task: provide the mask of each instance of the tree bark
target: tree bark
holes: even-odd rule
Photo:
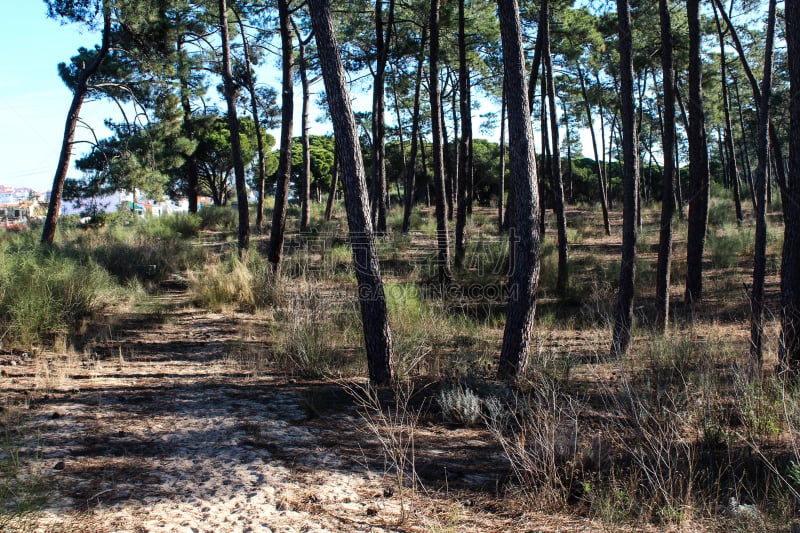
[[[89,90],[89,80],[98,70],[109,52],[111,45],[111,8],[107,2],[103,2],[103,25],[101,45],[93,61],[79,73],[71,104],[67,115],[60,153],[50,195],[49,203],[41,239],[42,243],[51,244],[55,237],[61,205],[63,189],[72,156],[72,147],[76,129],[84,99]]]
[[[414,201],[415,190],[417,154],[419,143],[420,106],[421,90],[424,62],[424,52],[426,48],[427,40],[427,28],[423,27],[420,43],[420,50],[417,61],[417,68],[412,117],[411,145],[404,192],[404,210],[402,226],[402,233],[407,234],[410,229],[410,219]]]
[[[505,229],[504,210],[505,181],[506,165],[506,152],[505,129],[507,93],[505,78],[505,74],[503,74],[503,84],[501,96],[500,127],[500,145],[499,143],[500,157],[499,184],[498,191],[498,230],[501,234]]]
[[[458,167],[456,228],[455,235],[455,263],[458,268],[462,268],[466,251],[465,230],[468,210],[469,194],[469,182],[473,167],[470,80],[469,66],[467,62],[464,0],[458,0],[458,39],[459,73],[458,82],[460,99],[461,131]]]
[[[295,26],[295,31],[298,41],[298,64],[302,90],[301,132],[302,158],[302,167],[300,193],[301,207],[300,228],[301,232],[308,230],[310,221],[310,193],[311,171],[309,130],[310,88],[306,51],[307,44],[311,41],[312,35],[305,40],[302,39],[299,29]]]
[[[630,5],[628,0],[617,0],[619,23],[621,125],[623,168],[623,237],[620,273],[620,285],[615,313],[615,321],[611,346],[611,357],[618,358],[625,356],[629,347],[632,336],[633,308],[637,235],[636,214],[638,179],[638,168],[637,139],[633,82],[633,48],[630,15]]]
[[[674,189],[675,171],[675,90],[673,74],[674,62],[671,20],[668,0],[659,0],[660,25],[661,29],[661,52],[663,79],[663,92],[664,110],[662,147],[664,152],[662,199],[656,284],[656,323],[663,333],[669,325],[670,303],[670,283],[672,242],[673,238],[672,223],[676,206]]]
[[[377,234],[385,234],[387,230],[387,183],[385,157],[385,74],[393,26],[395,0],[389,0],[388,11],[388,20],[384,32],[383,7],[383,0],[375,0],[376,52],[377,58],[373,89],[372,116],[372,177],[374,194],[372,208],[373,222]]]
[[[781,331],[779,349],[779,374],[795,379],[800,375],[800,0],[785,0],[786,33],[790,89],[790,100],[789,171],[783,206],[785,222],[783,252],[781,266]]]
[[[449,246],[449,235],[446,208],[446,193],[443,161],[442,120],[441,99],[439,89],[439,55],[440,45],[439,41],[440,25],[440,0],[432,0],[430,18],[430,56],[429,60],[430,76],[429,88],[432,123],[433,151],[433,170],[436,193],[437,242],[438,248],[437,258],[439,283],[444,285],[451,282]]]
[[[547,100],[550,110],[550,119],[552,154],[551,165],[551,182],[554,194],[554,210],[556,215],[558,256],[557,293],[563,296],[567,293],[569,283],[568,260],[567,225],[565,212],[564,191],[561,165],[559,131],[558,119],[556,111],[554,78],[553,73],[553,65],[550,38],[550,12],[547,0],[543,0],[543,6],[547,6],[545,20],[539,22],[545,24],[545,40],[543,51],[545,77],[547,88]]]
[[[365,174],[356,126],[348,92],[346,77],[340,57],[329,6],[327,0],[308,0],[312,23],[318,46],[320,63],[325,84],[329,108],[337,141],[336,146],[339,156],[345,193],[345,203],[356,275],[370,379],[372,383],[379,385],[390,384],[395,378],[392,340],[384,291],[369,211]]]
[[[514,228],[510,241],[514,266],[509,281],[509,298],[502,346],[499,360],[498,377],[505,380],[517,381],[524,375],[529,355],[531,327],[534,319],[540,262],[539,208],[536,163],[526,81],[524,52],[518,2],[514,0],[498,0],[505,76],[507,85],[509,142],[510,150],[510,176],[515,205],[514,214]]]
[[[249,247],[249,214],[248,197],[245,178],[239,131],[239,125],[236,107],[236,97],[231,68],[231,59],[229,33],[226,0],[219,0],[219,13],[221,33],[223,63],[222,68],[222,74],[227,110],[227,116],[230,134],[234,165],[234,173],[237,196],[238,222],[238,246],[240,255],[244,255]]]
[[[603,170],[602,158],[599,156],[597,141],[593,123],[593,117],[590,104],[588,98],[584,73],[579,63],[577,65],[577,71],[581,88],[581,92],[584,103],[588,126],[590,133],[595,161],[596,171],[598,178],[598,189],[603,216],[604,228],[607,236],[611,236],[611,230],[608,207],[607,190],[605,174]]]
[[[755,176],[756,200],[757,204],[753,278],[751,297],[751,326],[750,371],[752,375],[760,374],[763,360],[764,314],[764,290],[766,271],[767,218],[766,214],[767,204],[767,167],[769,163],[769,135],[771,86],[772,80],[773,48],[775,25],[776,0],[770,0],[768,5],[767,32],[765,38],[764,74],[761,86],[761,98],[759,104],[759,121],[757,143],[757,151],[758,165]]]
[[[282,259],[289,187],[291,174],[292,158],[292,137],[294,106],[293,75],[293,54],[291,28],[291,16],[289,6],[289,0],[278,0],[279,25],[282,53],[282,108],[280,142],[279,164],[276,179],[276,189],[269,245],[267,256],[268,260],[271,264],[273,273],[276,277],[280,275],[280,267]]]
[[[325,221],[330,221],[332,217],[332,212],[336,194],[336,190],[338,185],[339,171],[338,150],[334,149],[334,159],[331,171],[331,180],[330,189],[325,212],[324,217]]]
[[[688,305],[695,306],[699,304],[702,298],[703,278],[702,280],[703,267],[702,263],[708,220],[709,194],[710,196],[708,153],[704,117],[702,83],[701,34],[699,7],[699,0],[687,0],[687,12],[689,32],[689,86],[688,113],[689,129],[687,133],[689,145],[689,178],[690,184],[687,247],[687,266],[685,300]]]

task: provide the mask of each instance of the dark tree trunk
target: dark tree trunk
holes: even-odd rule
[[[179,72],[180,98],[183,115],[182,131],[184,136],[191,141],[195,139],[190,98],[189,75],[190,75],[189,68],[182,60],[178,68]],[[191,213],[198,213],[198,186],[199,180],[196,156],[194,150],[187,157],[183,166],[183,171],[186,181],[186,192],[188,203],[188,211]],[[184,54],[182,50],[184,35],[178,37],[178,44],[177,46],[179,57],[183,58]]]
[[[789,171],[783,206],[785,222],[783,252],[781,267],[781,332],[779,350],[779,373],[795,379],[800,375],[800,0],[785,0],[786,33],[790,86],[790,100]]]
[[[414,202],[416,173],[417,154],[419,143],[420,101],[422,80],[424,64],[424,54],[427,42],[427,28],[423,27],[417,64],[416,83],[415,87],[412,120],[411,145],[404,192],[404,210],[402,226],[402,233],[407,234],[410,229],[410,218]]]
[[[101,46],[92,62],[79,72],[70,107],[68,111],[61,148],[50,196],[48,208],[44,224],[41,242],[49,244],[54,241],[61,205],[63,189],[69,167],[72,154],[72,148],[76,127],[80,117],[80,112],[86,95],[89,89],[89,80],[97,71],[108,54],[111,44],[111,8],[104,1],[103,6],[103,25]]]
[[[223,62],[222,69],[222,74],[227,110],[227,116],[231,140],[231,147],[233,154],[235,182],[237,194],[238,224],[238,245],[240,255],[244,254],[249,247],[249,214],[248,197],[245,178],[244,162],[242,156],[239,128],[236,106],[236,91],[232,77],[229,32],[226,0],[219,0],[220,20]]]
[[[498,199],[498,230],[501,234],[505,229],[504,210],[505,183],[506,161],[505,125],[506,115],[506,110],[507,92],[505,80],[505,74],[503,74],[503,85],[501,97],[500,126],[500,165],[499,176]]]
[[[542,145],[541,156],[541,164],[539,168],[539,183],[538,187],[540,202],[540,228],[541,238],[544,239],[546,230],[546,218],[547,206],[549,198],[546,194],[546,189],[545,184],[553,181],[552,174],[551,153],[550,149],[549,132],[547,118],[547,106],[546,68],[543,64],[542,71],[541,86],[540,127]]]
[[[282,106],[279,163],[276,178],[276,186],[274,206],[267,259],[271,264],[273,273],[276,277],[280,275],[280,267],[282,259],[289,189],[292,161],[292,137],[294,106],[293,75],[293,52],[289,0],[278,0],[279,28],[282,51]]]
[[[603,171],[602,159],[598,152],[598,147],[593,122],[593,117],[587,93],[585,78],[580,64],[578,62],[577,70],[589,129],[591,137],[598,181],[598,189],[603,216],[604,227],[606,234],[610,236],[611,232],[610,222],[608,209],[607,190],[605,175]]]
[[[445,179],[443,161],[442,120],[441,99],[439,91],[439,53],[440,45],[439,41],[440,23],[440,0],[431,0],[430,27],[430,56],[429,60],[430,76],[429,87],[432,122],[433,158],[433,166],[434,183],[436,190],[436,207],[439,284],[449,284],[451,280],[449,248],[449,234],[447,221]]]
[[[717,30],[720,48],[720,74],[724,120],[725,142],[724,146],[727,163],[725,167],[725,173],[733,191],[734,202],[737,224],[741,225],[743,220],[743,216],[737,164],[734,150],[733,141],[732,124],[730,114],[730,98],[728,94],[725,47],[725,40],[717,11],[716,4],[712,4],[714,15],[715,25]]]
[[[695,306],[700,303],[702,296],[703,278],[703,267],[702,263],[708,220],[709,194],[710,196],[708,153],[704,117],[702,85],[701,34],[699,7],[699,0],[687,0],[687,12],[689,32],[689,84],[688,113],[689,129],[687,133],[689,145],[689,180],[690,184],[687,247],[687,266],[685,300],[688,305]]]
[[[385,74],[393,25],[395,0],[389,0],[386,28],[384,31],[383,8],[383,0],[375,0],[376,52],[377,58],[373,88],[372,117],[372,175],[374,195],[372,207],[373,223],[377,234],[385,234],[387,230],[387,183],[385,157]]]
[[[310,92],[310,82],[308,76],[308,68],[306,52],[306,48],[312,37],[310,35],[306,40],[302,39],[299,29],[295,26],[295,31],[298,41],[298,65],[302,90],[301,133],[302,157],[302,165],[300,195],[301,206],[300,227],[301,232],[308,230],[310,222],[310,192],[311,172],[309,126]]]
[[[498,0],[504,64],[507,88],[510,158],[510,177],[515,205],[514,214],[514,230],[511,236],[511,247],[514,267],[509,280],[509,298],[502,346],[499,360],[498,377],[505,380],[516,381],[522,377],[526,368],[530,345],[530,333],[534,317],[539,273],[540,236],[538,230],[539,210],[536,163],[525,72],[525,60],[519,11],[517,0]]]
[[[458,167],[456,228],[455,233],[455,263],[458,268],[462,268],[466,251],[465,230],[468,210],[470,179],[472,172],[472,131],[470,85],[470,74],[466,51],[466,38],[464,0],[458,0],[458,38],[459,72],[458,80],[460,100],[461,130]]]
[[[325,212],[324,217],[325,221],[330,221],[332,217],[333,204],[335,200],[338,183],[339,173],[339,169],[338,150],[334,149],[334,159],[331,174],[331,180],[330,189]]]
[[[395,379],[392,340],[385,297],[369,212],[365,175],[357,131],[348,93],[346,77],[340,57],[329,6],[327,0],[308,0],[312,23],[318,46],[320,63],[335,134],[345,192],[345,203],[356,275],[370,379],[373,384],[386,385]]]
[[[260,231],[263,223],[263,215],[264,195],[266,182],[265,169],[265,157],[261,123],[259,119],[258,105],[258,101],[255,89],[255,81],[250,54],[250,50],[248,41],[245,30],[244,23],[241,17],[237,12],[237,19],[242,41],[245,60],[248,69],[246,81],[246,87],[250,96],[251,112],[253,117],[257,144],[257,174],[256,179],[258,196],[258,200],[256,216],[256,231]]]
[[[770,101],[772,77],[774,30],[775,30],[776,0],[770,0],[765,41],[764,75],[761,86],[761,98],[759,102],[759,121],[757,141],[757,151],[758,165],[755,176],[756,199],[757,203],[753,279],[751,298],[751,329],[750,370],[751,374],[760,374],[763,359],[764,313],[764,289],[766,273],[767,217],[767,175],[769,159],[769,141]]]
[[[636,220],[636,209],[638,181],[637,142],[633,81],[633,48],[629,0],[617,0],[619,23],[621,125],[623,168],[623,237],[620,273],[620,285],[615,313],[615,320],[610,355],[616,358],[623,357],[627,352],[631,341],[632,333],[634,289],[637,233]]]
[[[672,243],[673,238],[672,223],[676,206],[674,190],[675,170],[675,96],[673,72],[674,65],[671,20],[668,0],[659,0],[661,35],[661,52],[663,79],[663,98],[664,104],[662,145],[664,152],[663,184],[656,285],[656,322],[661,331],[665,331],[669,324],[670,304],[670,282]]]
[[[457,140],[458,123],[457,104],[457,92],[454,86],[451,92],[452,98],[452,105],[451,105],[453,125],[453,143],[448,143],[448,135],[446,126],[447,122],[444,118],[446,97],[442,93],[441,106],[443,116],[442,123],[442,131],[444,155],[445,167],[445,183],[447,207],[447,215],[448,221],[452,221],[454,217],[454,191],[457,187],[459,171],[458,161],[460,152]]]
[[[550,16],[549,7],[543,9],[546,14],[545,20],[539,23],[545,23],[545,40],[543,52],[545,78],[547,89],[547,100],[550,110],[550,119],[552,154],[550,169],[551,173],[551,182],[554,195],[554,210],[556,215],[558,256],[557,291],[562,296],[566,294],[569,284],[568,259],[567,226],[564,201],[564,191],[561,164],[559,130],[555,99],[555,87],[553,73],[553,66],[550,39]],[[544,7],[548,4],[548,0],[543,0]]]

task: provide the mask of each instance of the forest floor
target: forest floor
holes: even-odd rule
[[[296,380],[285,376],[253,373],[230,356],[231,347],[247,342],[269,351],[268,339],[242,338],[242,324],[259,320],[252,315],[211,313],[185,305],[183,294],[163,295],[169,309],[157,317],[133,315],[118,321],[89,355],[40,354],[34,359],[21,354],[0,356],[5,385],[0,399],[7,410],[24,406],[27,438],[16,451],[25,459],[27,474],[44,483],[52,496],[44,508],[9,526],[14,530],[55,532],[166,531],[196,532],[345,531],[595,531],[609,528],[587,520],[562,515],[525,512],[519,495],[501,494],[510,474],[508,464],[485,430],[447,427],[420,419],[402,434],[414,437],[414,450],[394,448],[395,453],[413,455],[417,489],[401,488],[392,461],[405,459],[386,453],[373,429],[387,421],[374,413],[355,383]]]

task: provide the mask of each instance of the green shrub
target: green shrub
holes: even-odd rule
[[[213,310],[222,310],[229,307],[246,308],[254,308],[256,301],[254,290],[254,276],[250,269],[235,254],[231,254],[227,259],[208,265],[199,273],[189,273],[189,288],[194,304]]]
[[[208,206],[203,208],[198,211],[201,221],[201,229],[219,231],[234,231],[238,226],[238,213],[230,207],[218,206]]]

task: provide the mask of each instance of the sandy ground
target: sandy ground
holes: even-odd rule
[[[43,510],[10,527],[27,531],[148,532],[459,531],[596,531],[598,525],[564,516],[522,513],[497,496],[508,477],[508,467],[489,438],[475,430],[445,428],[419,420],[413,431],[416,446],[403,457],[414,459],[417,489],[401,488],[392,463],[354,398],[335,383],[298,381],[286,376],[253,371],[230,356],[232,347],[241,347],[244,316],[224,315],[178,306],[162,321],[132,318],[109,329],[107,338],[87,353],[69,355],[41,354],[35,358],[12,354],[0,357],[1,379],[0,399],[6,407],[22,402],[28,409],[26,439],[20,450],[26,469],[48,482],[54,495]],[[268,350],[268,344],[251,343],[249,350]]]

